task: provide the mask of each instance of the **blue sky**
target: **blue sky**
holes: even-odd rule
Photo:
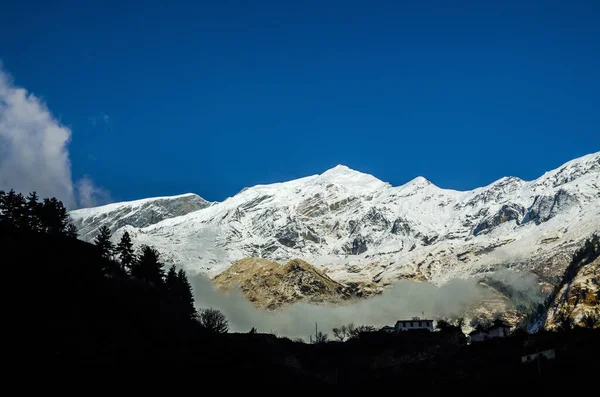
[[[398,185],[421,174],[440,187],[469,190],[510,174],[531,180],[571,159],[600,149],[600,3],[593,1],[404,2],[400,1],[186,1],[104,2],[4,0],[0,11],[0,59],[17,86],[23,87],[43,99],[54,116],[72,131],[69,153],[74,181],[88,175],[116,200],[194,192],[210,200],[222,200],[246,186],[281,181],[319,173],[340,163]]]

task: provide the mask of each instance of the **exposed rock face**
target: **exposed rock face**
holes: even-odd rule
[[[497,226],[506,222],[515,221],[518,226],[521,222],[525,212],[524,208],[518,204],[510,203],[502,206],[499,211],[490,217],[485,218],[484,220],[476,226],[472,234],[477,235],[481,233],[487,233]]]
[[[294,258],[302,258],[339,283],[376,283],[380,288],[398,279],[413,277],[440,285],[454,278],[483,278],[500,270],[532,271],[549,284],[561,278],[575,251],[593,232],[600,232],[600,153],[595,153],[569,162],[533,181],[509,177],[471,191],[442,190],[424,178],[418,177],[401,186],[394,187],[371,176],[340,165],[321,174],[287,182],[249,187],[223,202],[210,204],[196,196],[185,195],[185,206],[179,198],[145,201],[141,204],[125,203],[71,212],[83,239],[92,240],[97,227],[106,223],[114,232],[115,241],[126,228],[136,245],[147,244],[157,247],[166,261],[184,266],[190,273],[203,272],[214,278],[242,258],[259,257],[284,263]]]
[[[84,240],[91,240],[95,237],[100,226],[107,225],[112,233],[125,226],[131,226],[135,228],[141,228],[155,224],[163,220],[183,215],[208,207],[211,203],[194,194],[186,194],[179,196],[149,199],[107,205],[95,208],[91,212],[90,209],[75,210],[70,213],[74,223],[78,230],[80,238]]]
[[[592,241],[589,251],[575,262],[571,264],[565,275],[565,279],[559,289],[548,311],[544,326],[549,329],[554,329],[561,326],[563,322],[581,326],[590,326],[587,322],[595,318],[595,327],[600,327],[600,237]],[[576,274],[570,275],[570,270]]]
[[[214,283],[227,292],[237,286],[251,302],[259,308],[271,310],[279,308],[285,305],[299,302],[320,303],[338,303],[362,295],[361,287],[356,285],[348,286],[333,280],[306,262],[299,259],[294,259],[283,265],[276,262],[258,258],[248,258],[237,261],[214,279]]]
[[[553,195],[540,196],[536,196],[534,201],[527,214],[525,217],[524,222],[534,222],[539,225],[541,223],[547,221],[558,214],[563,213],[579,205],[579,201],[576,195],[572,194],[565,190],[561,189]]]

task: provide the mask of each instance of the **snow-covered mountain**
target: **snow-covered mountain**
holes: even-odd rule
[[[247,188],[222,202],[210,203],[195,195],[142,200],[73,211],[71,215],[83,239],[92,240],[101,225],[106,224],[115,232],[113,238],[117,241],[124,230],[129,231],[135,244],[149,244],[160,250],[165,261],[181,265],[192,273],[201,272],[216,276],[237,260],[249,257],[259,257],[284,263],[298,257],[315,266],[334,280],[342,282],[373,282],[385,285],[399,278],[425,279],[439,285],[452,278],[482,277],[487,273],[506,268],[531,270],[550,282],[561,275],[581,241],[600,229],[600,152],[573,160],[533,181],[524,181],[515,177],[503,178],[487,186],[468,191],[443,190],[420,176],[401,186],[394,187],[372,176],[339,165],[321,174],[290,181]]]
[[[159,222],[165,219],[183,215],[208,207],[211,203],[194,194],[189,193],[181,195],[166,197],[160,197],[106,205],[101,207],[77,210],[70,213],[78,229],[79,237],[85,240],[90,241],[94,239],[101,225],[107,225],[113,233],[124,226],[132,226],[136,228],[142,228]]]

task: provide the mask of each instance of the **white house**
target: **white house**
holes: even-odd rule
[[[509,326],[500,320],[495,320],[492,326],[483,329],[472,331],[469,335],[472,342],[479,342],[484,341],[490,339],[501,337],[505,337],[509,336],[510,330]]]
[[[433,332],[434,330],[433,324],[433,320],[419,319],[414,319],[410,320],[400,320],[396,322],[395,327],[395,331],[397,332],[413,330],[421,329],[426,330]]]
[[[555,353],[554,349],[549,349],[540,352],[534,353],[524,356],[521,357],[522,363],[525,363],[533,361],[543,356],[547,359],[554,359],[555,357]]]

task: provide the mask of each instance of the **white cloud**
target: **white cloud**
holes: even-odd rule
[[[72,179],[68,147],[71,137],[71,130],[59,122],[51,113],[43,101],[25,89],[14,85],[10,76],[3,69],[0,62],[0,189],[12,189],[25,193],[36,190],[41,197],[57,197],[69,208],[78,207]],[[93,186],[88,177],[84,186]],[[92,192],[99,190],[96,188],[91,188]]]
[[[92,207],[104,204],[109,203],[111,200],[109,192],[99,187],[95,186],[91,179],[87,175],[80,179],[77,183],[77,194],[79,206],[84,207]]]

